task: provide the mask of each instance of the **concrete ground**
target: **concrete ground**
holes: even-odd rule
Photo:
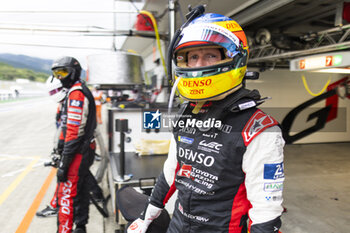
[[[40,98],[12,103],[0,104],[0,223],[0,233],[21,233],[56,232],[56,218],[39,218],[34,215],[35,211],[44,208],[51,198],[55,188],[55,178],[50,184],[42,199],[36,199],[51,169],[43,167],[43,162],[47,160],[52,148],[55,129],[54,120],[56,105],[49,98]],[[282,217],[283,222],[282,233],[335,233],[348,231],[350,219],[350,152],[350,142],[347,143],[289,145],[285,147],[285,173],[286,179],[284,189],[284,205],[288,210]],[[116,227],[113,214],[109,205],[111,216],[107,219],[102,218],[94,206],[90,204],[90,219],[87,228],[89,233],[113,233]],[[106,196],[109,192],[104,181],[102,185]],[[96,171],[98,164],[97,161],[91,170]]]
[[[55,133],[55,114],[57,106],[51,99],[45,97],[5,103],[0,103],[0,194],[0,233],[23,233],[56,232],[56,217],[44,218],[39,218],[35,216],[35,212],[44,208],[48,204],[51,199],[55,189],[56,181],[55,176],[51,181],[49,187],[44,194],[43,200],[37,197],[45,190],[42,188],[52,168],[43,166],[44,161],[49,161],[49,156],[53,147],[53,141]],[[89,232],[94,232],[98,233],[103,232],[103,219],[94,206],[90,204],[90,221],[87,227]],[[97,162],[92,169],[96,169]]]
[[[350,143],[331,143],[329,144],[320,144],[288,145],[285,149],[285,166],[284,205],[288,211],[282,217],[283,222],[282,233],[330,233],[349,232],[350,214]]]

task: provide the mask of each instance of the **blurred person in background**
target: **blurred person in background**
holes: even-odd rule
[[[101,113],[102,109],[102,105],[105,101],[104,99],[103,92],[100,90],[98,90],[96,85],[93,85],[92,89],[92,93],[94,97],[96,108],[96,112],[97,122],[98,124],[102,124],[102,115]]]

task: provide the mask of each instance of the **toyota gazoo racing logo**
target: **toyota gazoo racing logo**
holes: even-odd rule
[[[192,166],[190,165],[183,164],[181,168],[178,173],[179,176],[188,177],[186,178],[191,178],[191,176]]]
[[[212,174],[206,171],[196,168],[191,165],[185,164],[184,163],[181,167],[181,168],[178,173],[178,176],[180,176],[188,178],[199,184],[203,185],[204,186],[208,189],[212,189],[214,184],[219,180],[218,176]]]

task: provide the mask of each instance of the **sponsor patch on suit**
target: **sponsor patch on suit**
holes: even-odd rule
[[[78,107],[82,108],[83,106],[83,101],[75,100],[70,100],[69,106],[76,107]]]
[[[82,118],[83,117],[79,114],[73,113],[68,113],[68,119],[73,120],[81,120]]]
[[[76,125],[80,125],[80,121],[70,120],[68,119],[67,123],[70,124]]]
[[[82,109],[72,108],[68,108],[68,112],[71,112],[82,113]]]
[[[264,179],[274,180],[282,178],[284,178],[284,165],[282,161],[281,163],[265,164],[264,165]]]

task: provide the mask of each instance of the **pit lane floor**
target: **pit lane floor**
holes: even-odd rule
[[[20,233],[56,232],[56,217],[40,218],[34,216],[36,211],[45,207],[52,197],[55,187],[55,178],[53,177],[47,188],[46,193],[44,185],[52,169],[43,167],[43,162],[48,160],[48,156],[52,149],[55,130],[54,118],[56,109],[55,105],[49,98],[41,98],[12,103],[0,104],[0,208],[0,233],[9,233],[13,232]],[[326,144],[291,145],[285,146],[285,172],[286,178],[284,190],[284,205],[288,211],[282,216],[283,224],[282,233],[326,233],[347,232],[350,220],[350,153],[350,143],[330,143]],[[113,233],[115,228],[114,216],[110,209],[110,217],[104,220],[94,206],[90,204],[90,219],[86,229],[91,233]],[[105,184],[103,183],[104,193],[109,194]],[[99,163],[95,162],[92,169],[94,171]]]
[[[50,167],[44,167],[43,163],[49,160],[49,155],[53,147],[53,141],[55,133],[55,114],[57,106],[51,99],[44,97],[6,103],[0,103],[0,120],[1,124],[0,131],[0,212],[0,233],[7,233],[15,232],[20,233],[57,232],[56,217],[42,218],[35,217],[35,212],[45,207],[51,199],[56,185],[55,171]],[[103,218],[92,204],[90,207],[90,218],[87,228],[89,232],[103,232]]]

